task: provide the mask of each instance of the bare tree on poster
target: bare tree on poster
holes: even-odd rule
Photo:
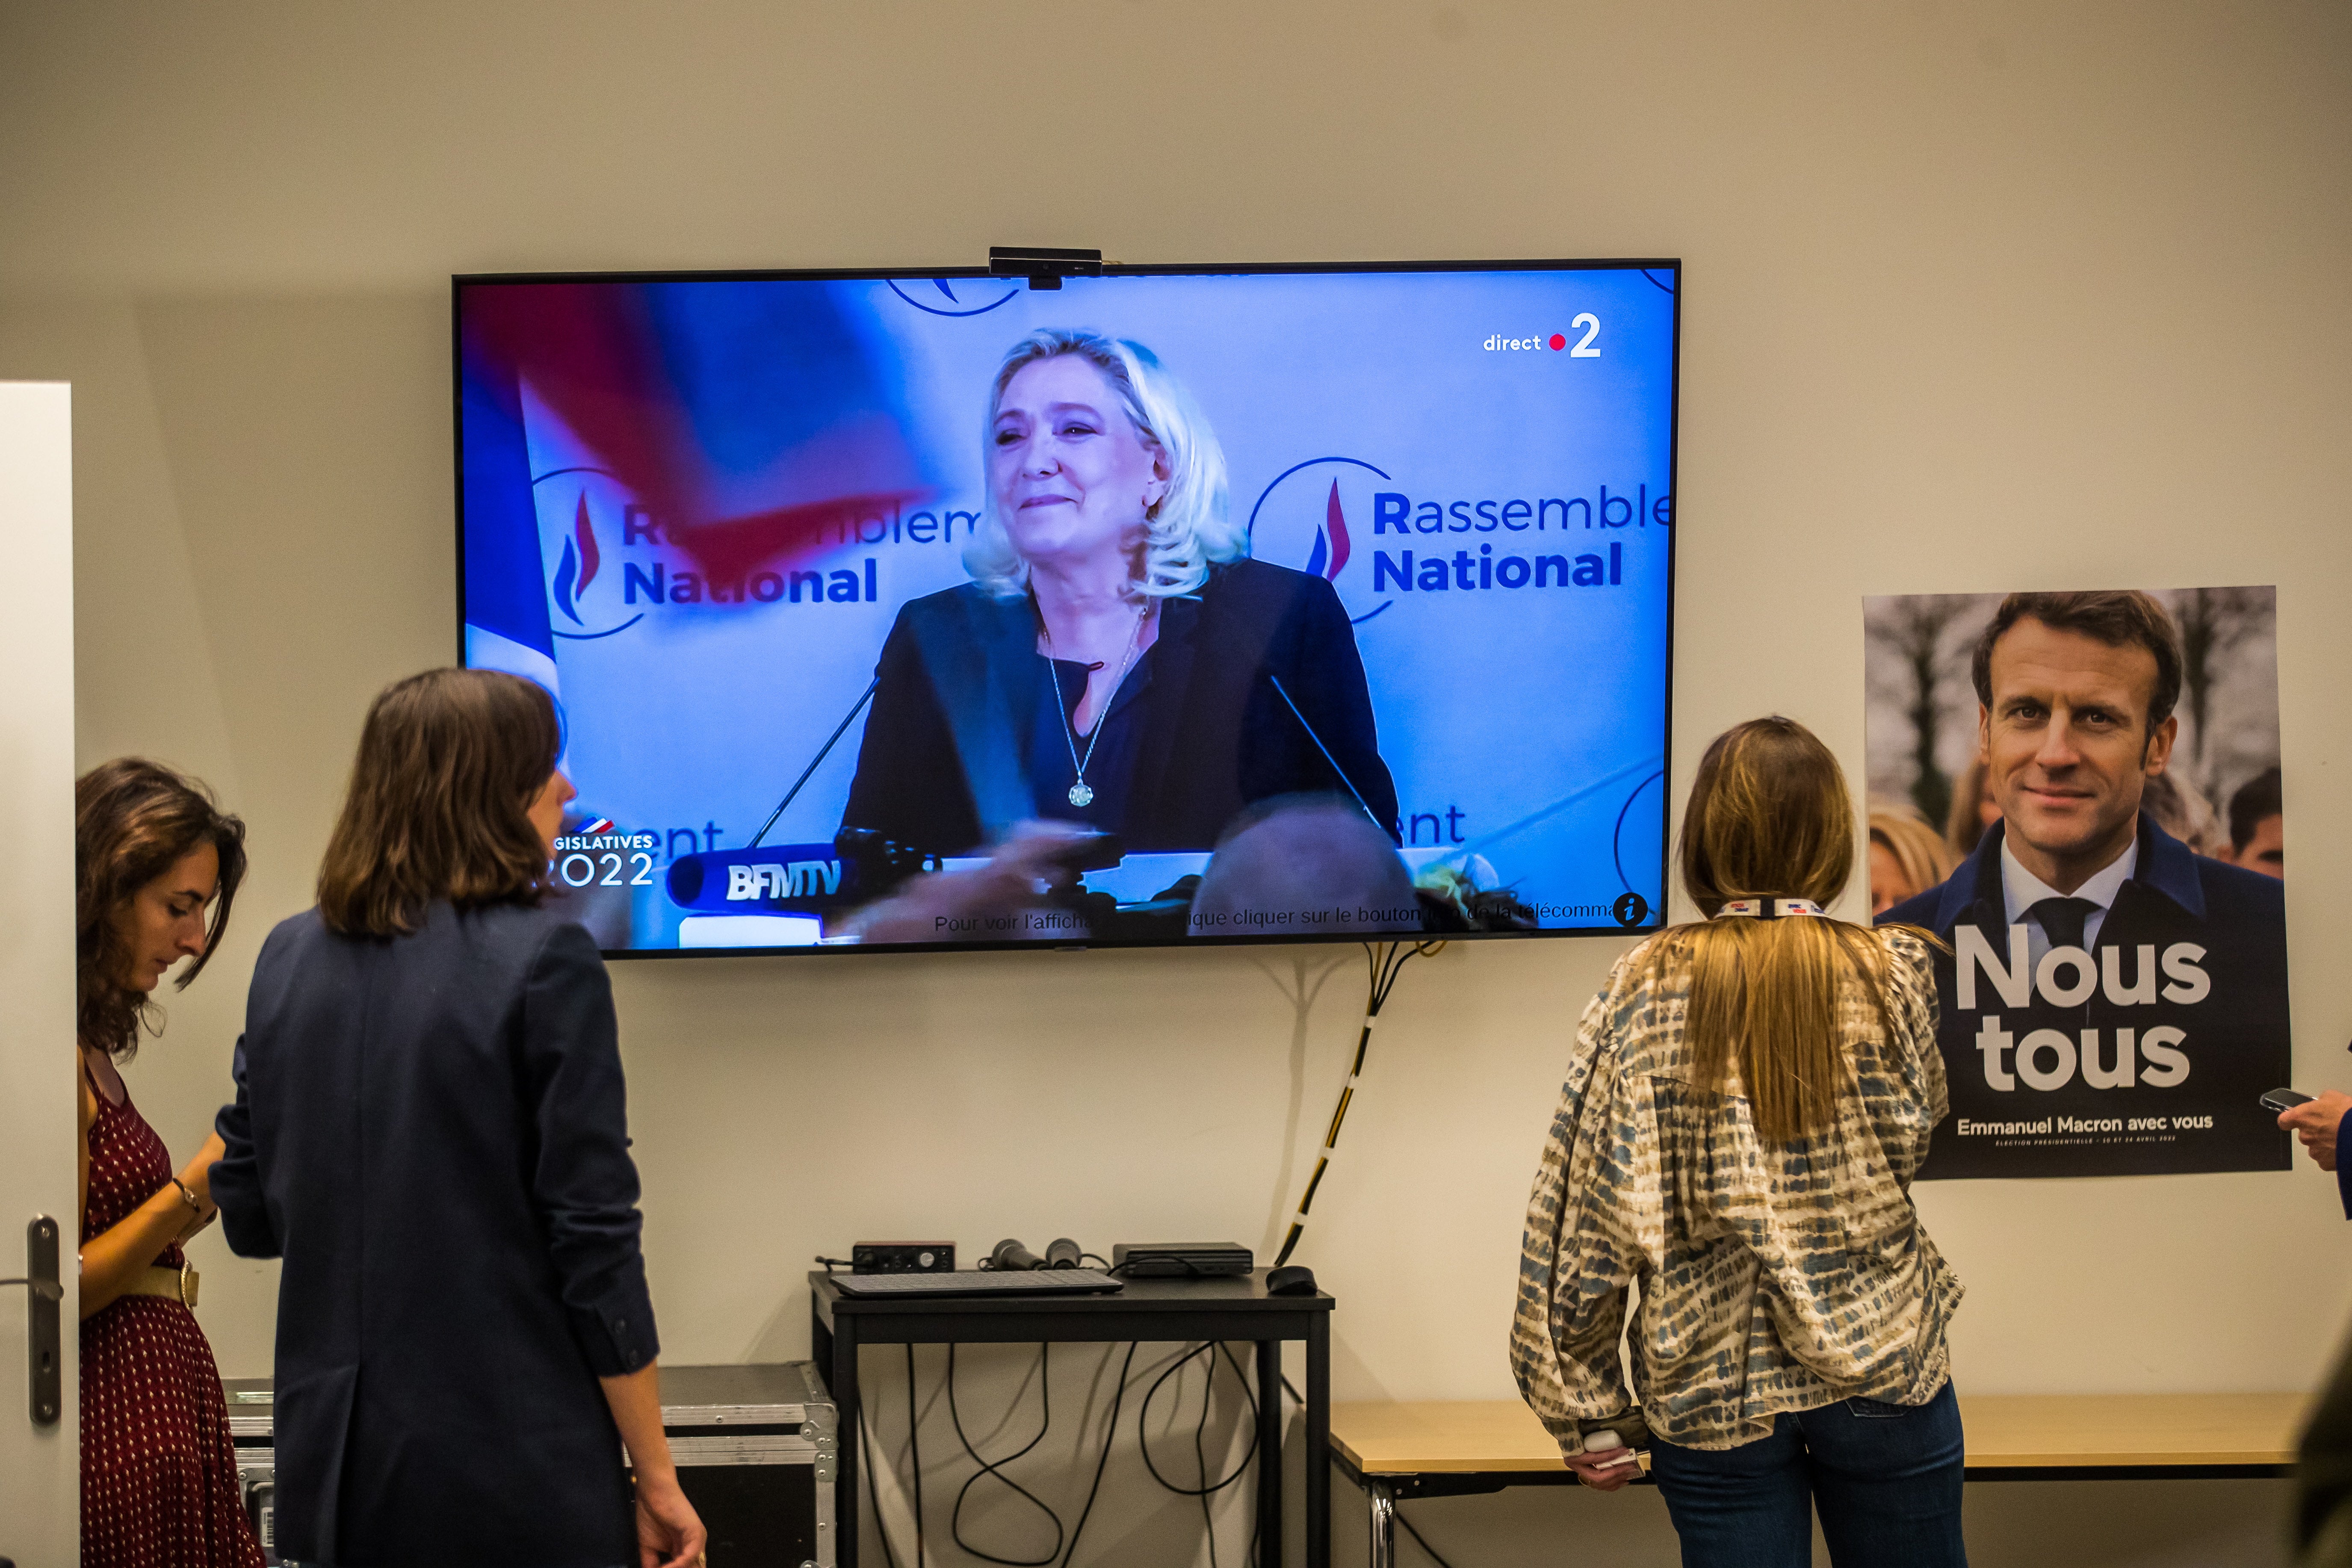
[[[1944,707],[1938,688],[1947,662],[1942,656],[1945,635],[1954,621],[1972,606],[1968,595],[1919,595],[1887,600],[1885,614],[1868,618],[1867,637],[1898,659],[1907,689],[1903,713],[1912,731],[1915,775],[1909,790],[1913,800],[1930,823],[1944,823],[1950,810],[1953,781],[1941,766],[1937,755]]]
[[[2210,710],[2212,691],[2231,654],[2242,644],[2269,629],[2273,598],[2267,588],[2217,587],[2182,590],[2173,595],[2173,609],[2181,637],[2183,660],[2182,689],[2189,731],[2189,773],[2209,794],[2216,793],[2218,759],[2209,756]]]

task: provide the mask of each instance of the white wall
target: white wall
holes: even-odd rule
[[[991,242],[1097,245],[1122,260],[1677,254],[1685,259],[1675,792],[1709,735],[1768,709],[1811,723],[1862,771],[1860,602],[1867,593],[2275,581],[2294,876],[2288,891],[2299,1082],[2351,1084],[2352,994],[2338,973],[2352,916],[2327,890],[2352,881],[2352,651],[2347,243],[2352,237],[2352,16],[2329,5],[411,5],[397,8],[0,6],[0,374],[78,383],[78,646],[83,760],[147,750],[202,772],[252,821],[257,868],[227,955],[132,1070],[133,1093],[183,1151],[221,1095],[249,958],[268,921],[302,906],[366,696],[453,648],[446,275],[487,268],[941,264],[976,260]],[[639,963],[617,971],[657,1302],[670,1361],[802,1354],[806,1259],[869,1235],[1122,1238],[1183,1233],[1271,1243],[1352,1041],[1356,973],[1345,952],[1304,950]],[[1500,1396],[1519,1215],[1572,1021],[1615,944],[1455,946],[1406,972],[1304,1253],[1340,1301],[1334,1360],[1341,1397]],[[2352,1246],[2326,1177],[2282,1174],[1924,1187],[1919,1205],[1970,1289],[1955,1333],[1960,1381],[1974,1391],[2271,1389],[2313,1383],[2352,1303]],[[2276,1485],[1978,1489],[1970,1503],[1987,1561],[2253,1562],[2274,1551]],[[1430,1505],[1433,1538],[1460,1563],[1535,1561],[1565,1536],[1633,1563],[1673,1558],[1654,1501],[1544,1494]],[[274,1277],[212,1249],[205,1318],[226,1373],[267,1368]],[[1108,1494],[1156,1562],[1188,1560],[1185,1513],[1133,1487]],[[1339,963],[1303,1024],[1287,991]],[[974,1400],[1002,1400],[1011,1374],[984,1359]]]
[[[0,1038],[0,1275],[15,1282],[0,1289],[0,1553],[29,1563],[67,1560],[75,1552],[79,1421],[71,1394],[79,1376],[78,1282],[71,1268],[78,1223],[73,1122],[78,1072],[67,1043],[75,1031],[72,901],[73,670],[71,665],[72,399],[67,385],[11,383],[0,375],[0,546],[27,576],[49,578],[58,591],[19,606],[0,624],[0,659],[13,673],[0,699],[0,817],[12,825],[7,858],[0,866],[0,992],[9,998],[10,1028]],[[30,1224],[47,1217],[64,1298],[42,1314],[58,1329],[52,1350],[58,1383],[43,1394],[47,1421],[33,1420],[32,1318]]]

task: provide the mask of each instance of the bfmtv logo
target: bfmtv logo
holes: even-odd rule
[[[727,900],[745,901],[829,896],[839,891],[843,876],[842,863],[837,860],[810,860],[775,864],[730,865]]]
[[[1360,458],[1335,456],[1314,458],[1291,467],[1268,484],[1251,510],[1248,530],[1253,557],[1320,576],[1333,584],[1352,619],[1360,624],[1389,608],[1390,598],[1371,594],[1362,568],[1349,570],[1359,555],[1359,542],[1373,514],[1372,494],[1393,482],[1387,472]]]

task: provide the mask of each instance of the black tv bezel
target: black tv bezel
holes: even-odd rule
[[[1224,263],[1102,263],[1099,277],[1301,275],[1372,273],[1642,271],[1670,274],[1671,325],[1667,493],[1675,498],[1676,516],[1668,526],[1666,637],[1660,776],[1660,904],[1641,925],[1425,933],[1420,941],[1528,941],[1645,935],[1666,925],[1663,899],[1671,897],[1671,798],[1677,567],[1680,500],[1678,480],[1681,312],[1684,268],[1680,258],[1638,258]],[[889,281],[944,279],[1002,279],[1007,275],[986,267],[546,271],[451,275],[451,353],[457,665],[465,666],[466,565],[462,298],[467,287],[563,283],[658,283],[775,281]],[[678,960],[797,956],[833,953],[902,954],[1094,951],[1144,952],[1213,946],[1256,947],[1415,940],[1412,933],[1280,933],[1179,938],[825,944],[761,947],[601,949],[606,960]]]

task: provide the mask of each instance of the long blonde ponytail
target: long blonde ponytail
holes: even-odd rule
[[[1885,951],[1878,932],[1825,917],[1712,920],[1727,902],[1743,898],[1794,896],[1826,906],[1843,890],[1854,865],[1855,816],[1841,769],[1824,744],[1801,723],[1777,715],[1743,723],[1716,739],[1701,760],[1685,816],[1680,849],[1682,880],[1707,922],[1674,928],[1658,945],[1660,963],[1687,962],[1691,975],[1685,1030],[1697,1082],[1724,1093],[1746,1093],[1757,1134],[1767,1142],[1786,1142],[1819,1134],[1834,1125],[1839,1102],[1855,1081],[1839,1017],[1839,994],[1848,974],[1861,981],[1883,1027],[1891,1027],[1885,995]]]

